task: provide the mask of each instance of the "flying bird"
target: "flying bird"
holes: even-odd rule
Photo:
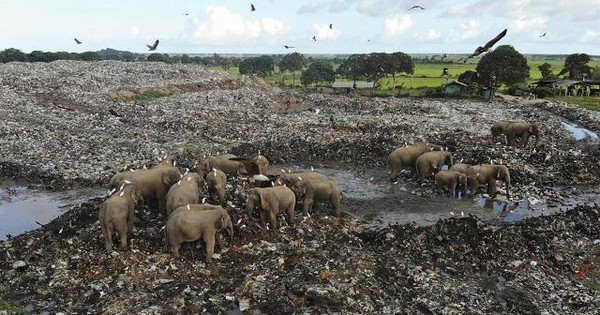
[[[316,41],[316,35],[315,35],[312,37],[313,41]]]
[[[425,9],[425,8],[421,6],[417,5],[415,5],[408,9],[408,11],[410,11],[416,9],[426,10]]]
[[[329,29],[333,29],[333,25],[331,22],[329,25]]]
[[[154,43],[153,45],[145,45],[148,47],[149,51],[152,51],[156,50],[159,43],[159,42],[158,38]]]
[[[82,44],[82,42],[76,38],[74,38],[74,40],[76,43],[77,44]]]
[[[505,29],[495,37],[491,40],[486,43],[483,47],[481,46],[477,47],[473,53],[469,56],[466,58],[471,58],[485,52],[489,51],[494,44],[495,44],[506,35],[507,31],[507,29]]]
[[[256,11],[255,6],[252,4],[250,4],[250,8],[251,6],[250,10],[252,11]]]
[[[287,49],[294,48],[296,47],[293,46],[283,45],[283,47]]]
[[[547,33],[545,32],[538,37],[540,38],[546,36]]]

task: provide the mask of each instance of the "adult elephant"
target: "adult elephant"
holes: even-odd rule
[[[231,161],[236,161],[242,163],[244,166],[246,173],[251,176],[256,175],[267,175],[269,170],[269,162],[267,158],[259,153],[255,156],[248,158],[242,158],[238,157],[230,158]]]
[[[267,219],[269,219],[269,222],[272,229],[277,229],[277,215],[281,213],[286,212],[288,216],[288,221],[290,225],[293,225],[295,220],[295,211],[296,197],[294,192],[289,188],[285,186],[275,186],[277,187],[259,188],[253,188],[246,201],[246,212],[249,217],[252,215],[252,211],[258,206],[260,210],[261,225],[266,229]]]
[[[185,175],[175,184],[171,186],[166,196],[166,213],[168,217],[175,208],[188,204],[198,204],[200,199],[200,193],[205,185],[204,179],[196,171]]]
[[[323,180],[330,181],[329,177],[323,174],[316,172],[297,172],[295,173],[285,173],[281,174],[275,179],[274,184],[276,186],[281,186],[285,185],[291,187],[295,185],[299,182],[306,180]]]
[[[441,146],[429,144],[424,142],[418,142],[414,144],[401,147],[394,150],[388,155],[387,162],[390,168],[390,181],[395,181],[399,176],[401,169],[407,166],[413,166],[419,156],[424,153],[430,151],[438,151],[443,150]]]
[[[502,120],[492,125],[490,129],[492,136],[493,139],[502,134],[504,134],[504,132],[508,126],[516,122],[517,121],[506,120]]]
[[[421,181],[425,181],[426,176],[436,173],[442,169],[443,165],[447,165],[449,167],[453,164],[453,160],[452,153],[448,151],[429,151],[431,152],[426,152],[419,156],[416,161],[416,165],[417,175]]]
[[[240,174],[244,169],[244,165],[242,162],[233,160],[239,158],[235,155],[231,154],[221,154],[207,157],[203,159],[196,163],[196,172],[201,175],[204,176],[213,170],[213,168],[219,170],[223,172],[229,176],[236,176]]]
[[[170,187],[178,181],[182,176],[181,172],[175,167],[163,166],[150,169],[122,172],[114,175],[110,182],[111,189],[119,190],[120,185],[132,183],[139,188],[144,200],[156,200],[158,203],[158,209],[160,212],[164,212],[166,208],[166,196]]]
[[[510,124],[505,128],[504,133],[506,135],[507,145],[510,146],[514,146],[515,139],[519,139],[520,143],[522,147],[526,147],[528,143],[530,137],[533,136],[536,138],[534,146],[537,146],[539,139],[540,134],[540,130],[538,125],[534,123],[520,122],[516,122],[511,124]]]
[[[478,187],[482,184],[487,184],[488,188],[487,190],[490,198],[494,198],[497,194],[496,187],[496,181],[499,180],[505,181],[507,198],[510,198],[509,188],[510,190],[510,171],[505,165],[495,164],[482,164],[470,167],[467,171],[468,182],[471,189],[470,197],[473,197],[477,191]]]

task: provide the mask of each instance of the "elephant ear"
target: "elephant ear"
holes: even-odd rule
[[[227,227],[227,220],[228,214],[225,212],[227,211],[224,211],[222,212],[217,224],[219,229],[222,229]]]
[[[266,210],[269,209],[268,205],[269,199],[263,194],[259,192],[257,192],[257,194],[260,200],[261,208]]]

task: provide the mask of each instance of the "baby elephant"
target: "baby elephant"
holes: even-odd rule
[[[496,195],[496,181],[499,180],[505,181],[507,198],[510,198],[509,188],[510,190],[510,171],[505,165],[491,164],[479,164],[468,169],[467,174],[471,189],[470,197],[473,197],[477,191],[479,185],[486,184],[488,185],[488,195],[493,199]]]
[[[492,125],[491,130],[492,138],[494,139],[498,136],[502,134],[503,134],[507,127],[508,126],[516,122],[514,121],[506,120],[502,120]]]
[[[445,189],[447,188],[454,197],[458,197],[457,190],[456,191],[457,185],[461,189],[463,193],[466,192],[467,184],[467,175],[457,171],[449,170],[443,170],[438,172],[434,175],[438,187]]]
[[[135,207],[143,201],[141,191],[134,185],[123,185],[119,191],[115,192],[106,200],[100,205],[99,214],[99,221],[105,241],[105,250],[110,253],[113,249],[112,244],[112,236],[115,231],[120,235],[121,250],[127,250],[128,244],[128,240],[127,235],[133,231],[133,224]]]
[[[539,139],[540,134],[540,130],[537,124],[533,123],[519,122],[515,122],[510,124],[505,128],[504,133],[506,135],[507,145],[510,146],[514,146],[515,139],[518,139],[522,147],[526,147],[529,141],[530,136],[535,136],[536,140],[534,146],[537,146]]]
[[[217,198],[220,205],[224,205],[226,200],[226,188],[227,178],[225,173],[219,169],[213,168],[212,171],[207,174],[205,179],[209,194],[213,198]]]
[[[261,225],[266,229],[266,219],[268,214],[270,222],[271,229],[277,229],[277,215],[285,211],[287,214],[290,225],[294,225],[296,196],[292,190],[286,186],[275,186],[277,187],[259,188],[253,188],[246,202],[246,213],[251,217],[253,209],[257,206],[260,206]]]
[[[199,204],[200,193],[204,185],[204,180],[197,172],[193,172],[187,174],[169,189],[166,198],[166,210],[167,216],[170,215],[173,210],[180,206],[191,204]]]
[[[312,213],[313,207],[315,202],[328,202],[331,206],[336,217],[340,218],[340,202],[342,197],[342,193],[339,187],[333,182],[329,180],[305,180],[296,183],[292,188],[298,198],[303,198],[303,212],[304,216],[308,215],[309,209]]]
[[[206,262],[211,262],[214,251],[217,233],[222,230],[227,230],[231,240],[233,240],[233,226],[229,215],[226,210],[219,206],[210,207],[208,208],[203,205],[193,204],[177,208],[168,219],[165,227],[166,241],[168,247],[170,247],[173,258],[180,257],[179,248],[182,242],[192,242],[201,238],[205,242],[206,252]]]

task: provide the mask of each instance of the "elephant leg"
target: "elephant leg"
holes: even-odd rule
[[[495,197],[496,193],[496,179],[493,179],[488,182],[488,193],[492,199]]]
[[[273,229],[277,229],[277,219],[275,211],[270,210],[269,213],[270,224],[272,228]]]
[[[450,187],[450,192],[453,198],[456,198],[457,197],[456,192],[456,182],[451,182]]]
[[[479,183],[477,179],[473,180],[473,183],[471,188],[470,197],[474,197],[477,192],[479,185]]]
[[[215,237],[216,233],[214,232],[205,231],[203,234],[203,238],[205,242],[206,250],[206,262],[209,263],[212,261],[212,257],[214,253],[215,241]]]
[[[219,201],[221,205],[225,205],[226,197],[225,198],[225,193],[224,188],[223,190],[219,190],[218,195]]]
[[[294,204],[292,203],[286,210],[289,219],[288,219],[291,226],[293,226],[295,222],[295,213]]]
[[[266,229],[267,218],[266,217],[266,211],[268,211],[269,210],[261,209],[260,214],[261,225]]]
[[[112,245],[112,232],[111,225],[109,222],[107,225],[103,224],[101,225],[102,233],[104,234],[105,242],[105,248],[106,252],[110,253],[113,250]]]
[[[529,138],[529,134],[526,132],[524,133],[523,134],[521,138],[522,146],[524,149],[527,146]]]
[[[310,198],[305,197],[303,203],[303,215],[308,217],[309,209],[311,210],[310,212],[312,212],[312,208],[312,203]]]
[[[115,228],[120,238],[120,246],[121,250],[127,250],[128,246],[127,239],[127,223],[125,222],[120,222]]]
[[[340,209],[340,198],[339,194],[337,195],[332,197],[331,200],[331,204],[334,214],[334,216],[339,218],[341,216]]]

